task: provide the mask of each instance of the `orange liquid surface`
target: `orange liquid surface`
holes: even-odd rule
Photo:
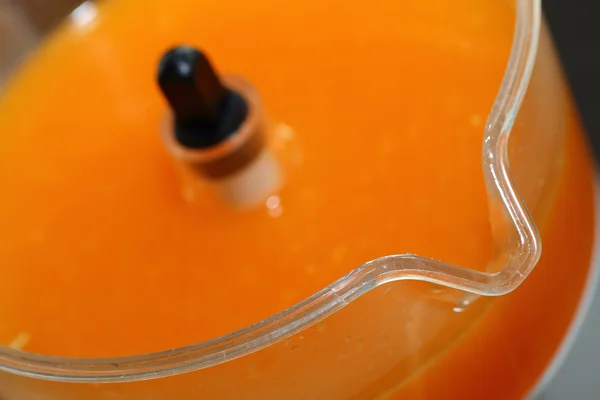
[[[23,349],[46,354],[90,357],[138,354],[178,347],[219,336],[261,320],[300,301],[365,262],[389,254],[412,253],[482,270],[491,256],[491,238],[481,164],[481,147],[485,121],[501,81],[512,40],[514,11],[504,3],[477,1],[380,1],[366,13],[363,2],[333,1],[308,5],[305,0],[248,2],[243,0],[190,2],[181,0],[109,0],[102,3],[94,20],[84,26],[73,21],[63,26],[21,68],[0,98],[0,263],[3,277],[0,281],[0,342],[7,344],[21,336]],[[166,107],[155,83],[156,66],[162,53],[171,46],[184,43],[204,48],[220,72],[240,75],[253,84],[261,96],[272,127],[285,126],[303,156],[300,164],[291,172],[279,196],[281,207],[275,214],[265,206],[249,212],[234,211],[213,201],[208,192],[194,203],[186,200],[176,166],[161,143],[160,130]],[[424,395],[427,376],[404,388],[407,394]],[[576,301],[551,333],[558,340]],[[485,314],[488,322],[505,318],[490,311]],[[453,361],[470,360],[465,352],[453,357]],[[580,197],[592,199],[587,186]],[[585,154],[581,144],[572,151]],[[584,279],[572,292],[573,300]]]
[[[80,356],[122,355],[150,352],[198,342],[238,329],[278,312],[313,293],[370,259],[390,254],[410,252],[474,268],[483,268],[489,256],[490,238],[480,156],[484,120],[500,82],[510,43],[511,15],[507,9],[504,21],[491,15],[503,9],[466,0],[434,10],[418,2],[386,2],[365,21],[358,3],[347,6],[336,24],[316,24],[311,21],[331,21],[344,2],[310,10],[301,2],[234,2],[236,13],[216,2],[168,1],[152,2],[126,1],[106,2],[90,27],[66,26],[19,71],[0,103],[0,176],[4,194],[0,200],[0,259],[5,270],[1,289],[2,313],[19,312],[5,317],[0,336],[6,342],[25,330],[31,338],[25,349],[45,353]],[[303,156],[302,165],[281,193],[282,216],[271,217],[266,207],[244,214],[209,204],[190,204],[183,199],[177,172],[162,143],[159,134],[166,107],[154,81],[157,63],[166,47],[187,42],[207,50],[220,72],[240,74],[257,87],[271,120],[292,128]],[[431,27],[411,22],[418,13],[431,19]],[[251,40],[243,38],[251,29],[255,36]],[[486,25],[497,20],[498,30]]]

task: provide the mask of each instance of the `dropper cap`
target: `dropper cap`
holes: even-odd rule
[[[235,208],[241,209],[259,206],[270,196],[278,190],[283,182],[281,167],[267,143],[267,123],[259,96],[250,83],[237,76],[224,76],[220,79],[204,54],[196,49],[185,46],[180,46],[167,51],[162,58],[158,70],[158,84],[171,109],[165,118],[166,124],[162,131],[165,144],[169,152],[180,166],[190,185],[186,189],[186,193],[196,193],[196,182],[204,182],[198,188],[203,194],[214,193],[225,203]],[[204,192],[205,184],[210,184],[211,190]]]
[[[158,83],[174,114],[174,129],[176,138],[181,145],[194,149],[202,149],[215,146],[227,139],[237,131],[245,120],[248,114],[248,106],[242,96],[234,91],[224,86],[206,56],[200,51],[194,48],[186,46],[180,46],[171,49],[165,53],[160,62],[158,72]]]

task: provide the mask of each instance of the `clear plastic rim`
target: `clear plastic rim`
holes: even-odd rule
[[[489,273],[476,271],[409,254],[387,256],[366,263],[310,297],[284,311],[253,325],[221,337],[176,349],[143,355],[111,358],[79,358],[46,356],[0,346],[0,370],[29,377],[62,382],[127,382],[165,377],[210,367],[247,355],[285,339],[305,329],[339,310],[362,295],[383,284],[400,280],[412,280],[425,281],[479,295],[496,296],[507,294],[519,286],[536,265],[541,254],[541,237],[512,179],[508,161],[508,141],[513,124],[528,86],[536,56],[541,22],[541,0],[516,0],[516,20],[512,48],[501,86],[487,120],[482,151],[482,162],[489,202],[502,205],[507,224],[512,228],[510,238],[493,238],[506,243],[506,255],[491,262],[489,270],[499,272]]]

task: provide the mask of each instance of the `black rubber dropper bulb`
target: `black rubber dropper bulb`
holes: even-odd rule
[[[174,114],[174,123],[175,137],[180,144],[189,148],[200,149],[215,146],[227,139],[238,130],[248,115],[248,105],[242,96],[224,86],[215,72],[206,56],[200,51],[194,48],[186,46],[178,46],[166,52],[160,62],[158,72],[158,83]]]

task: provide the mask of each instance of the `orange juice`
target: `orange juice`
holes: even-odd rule
[[[593,165],[575,113],[571,112],[568,119],[564,167],[559,179],[558,193],[552,204],[550,213],[543,232],[544,248],[542,258],[534,271],[521,286],[511,294],[492,300],[489,307],[461,338],[435,359],[435,367],[423,368],[414,379],[404,381],[388,398],[415,399],[463,398],[470,399],[521,399],[527,397],[550,363],[567,333],[585,287],[593,242],[594,222],[593,212],[594,198],[592,187],[593,177]]]
[[[74,19],[63,25],[25,62],[0,98],[0,262],[3,278],[0,282],[0,341],[35,353],[80,357],[102,357],[141,354],[192,344],[234,331],[289,307],[365,262],[389,254],[412,253],[483,271],[491,255],[492,247],[485,188],[481,168],[481,148],[485,120],[501,82],[512,39],[514,10],[502,2],[460,1],[379,1],[366,14],[364,2],[248,1],[239,0],[190,2],[181,0],[106,0],[98,6],[94,18],[84,23]],[[284,129],[300,150],[301,160],[271,204],[244,212],[233,210],[200,191],[193,200],[183,192],[178,170],[161,142],[160,131],[166,108],[155,81],[156,65],[165,49],[184,42],[206,50],[219,72],[244,76],[260,93],[273,130]],[[552,354],[576,305],[588,266],[591,243],[591,184],[588,159],[573,120],[559,194],[544,233],[549,253],[521,291],[496,301],[486,300],[474,319],[456,321],[462,336],[434,359],[442,368],[425,368],[406,381],[407,371],[396,374],[396,394],[440,398],[436,386],[451,391],[463,388],[451,365],[474,369],[474,357],[461,343],[468,338],[474,347],[489,344],[495,330],[507,330],[512,321],[522,321],[524,331],[540,336],[524,313],[547,308],[547,289],[559,285],[560,254],[576,250],[568,296],[542,340],[546,356],[515,387],[513,394],[524,394]],[[578,233],[564,238],[565,203],[584,204],[577,219]],[[509,334],[489,355],[502,366],[503,346],[518,345]],[[513,305],[521,295],[530,308]],[[499,369],[486,371],[490,376],[504,373]]]

